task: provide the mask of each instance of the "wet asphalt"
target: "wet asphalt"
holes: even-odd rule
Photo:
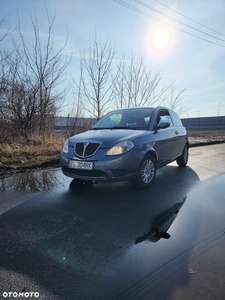
[[[224,299],[225,271],[224,249],[225,239],[225,144],[190,148],[189,162],[187,168],[179,168],[173,163],[159,170],[152,186],[146,190],[140,190],[130,183],[97,184],[91,187],[74,187],[70,179],[63,176],[60,170],[24,173],[2,179],[0,185],[0,299],[18,298],[19,293],[26,292],[26,299],[33,299],[38,292],[38,299],[60,300],[87,299],[147,299]]]

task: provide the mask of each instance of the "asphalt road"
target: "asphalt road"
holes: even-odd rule
[[[225,210],[224,206],[225,182],[225,144],[191,148],[189,162],[187,168],[179,168],[173,163],[159,170],[152,186],[146,190],[139,190],[130,183],[97,184],[92,187],[75,188],[70,184],[71,180],[62,175],[60,170],[21,174],[4,179],[0,183],[0,299],[18,298],[19,292],[27,293],[25,299],[71,300],[84,299],[182,299],[204,299],[208,298],[221,299],[224,285],[225,270],[223,250],[224,246]],[[169,236],[159,234],[158,227],[163,233],[168,229]],[[216,204],[219,212],[213,212]],[[203,259],[208,261],[207,267]],[[209,243],[212,248],[206,248]],[[210,257],[215,257],[210,262]],[[181,291],[185,291],[185,297]]]

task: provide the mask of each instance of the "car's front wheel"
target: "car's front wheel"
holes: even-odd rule
[[[155,176],[156,172],[156,163],[154,158],[150,155],[146,155],[143,159],[140,165],[137,176],[136,181],[139,187],[142,188],[148,188],[153,180]]]
[[[70,184],[70,186],[69,186],[71,190],[74,190],[84,188],[90,188],[93,184],[93,182],[92,181],[88,181],[77,179],[73,179]]]
[[[185,167],[186,166],[188,161],[189,151],[187,144],[184,148],[184,149],[181,156],[176,159],[177,164],[181,167]]]

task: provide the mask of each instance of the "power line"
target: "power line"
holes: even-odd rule
[[[223,42],[225,42],[225,40],[214,36],[198,29],[183,22],[172,17],[149,5],[139,0],[132,0],[135,2],[141,4],[141,5],[146,7],[147,8],[156,12],[173,20],[174,21],[192,29],[208,36],[214,38]]]
[[[163,23],[166,24],[171,27],[177,30],[192,36],[210,43],[221,47],[225,48],[225,45],[222,45],[206,39],[196,35],[184,30],[177,27],[165,21],[163,21],[158,18],[148,14],[149,13],[144,12],[141,10],[121,0],[113,0],[113,1],[118,3],[134,11],[147,17]]]
[[[176,13],[189,20],[197,24],[210,30],[221,35],[225,36],[225,34],[224,34],[213,29],[207,26],[196,21],[191,18],[190,18],[183,14],[173,9],[161,2],[157,0],[154,0],[165,7],[170,10]]]

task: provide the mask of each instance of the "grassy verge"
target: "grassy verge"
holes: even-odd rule
[[[221,142],[225,142],[225,130],[188,130],[188,133],[190,145],[192,145],[204,143]]]
[[[59,154],[62,147],[62,145],[66,138],[64,135],[59,134],[55,135],[49,137],[45,143],[38,139],[33,138],[28,140],[24,142],[20,142],[9,144],[2,144],[0,148],[0,167],[19,167],[24,166],[38,165],[51,160],[59,158]]]

